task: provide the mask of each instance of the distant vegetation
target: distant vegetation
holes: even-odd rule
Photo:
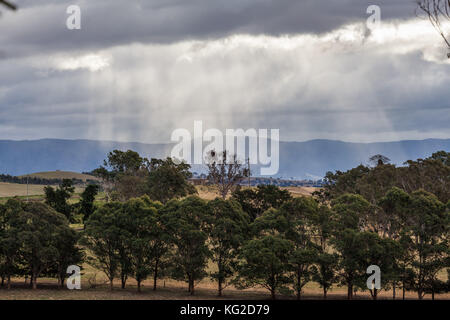
[[[56,185],[62,182],[62,180],[60,179],[49,179],[34,177],[28,177],[30,178],[0,174],[0,182],[13,183],[20,184],[24,184],[47,185]],[[82,183],[81,179],[79,182]]]
[[[98,179],[96,177],[85,174],[81,174],[72,172],[55,171],[53,172],[45,172],[32,174],[24,176],[15,176],[0,174],[0,182],[12,183],[21,184],[44,185],[57,185],[61,184],[64,179],[68,179],[72,180],[73,184],[80,185],[88,183],[98,183]]]

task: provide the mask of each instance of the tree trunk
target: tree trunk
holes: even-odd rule
[[[125,289],[126,285],[127,277],[125,274],[121,274],[121,288],[124,289]]]
[[[422,289],[419,288],[418,291],[418,299],[421,300],[423,299]]]
[[[222,290],[223,292],[222,283],[222,279],[223,278],[219,277],[218,282],[218,296],[221,297],[222,297]]]
[[[8,290],[11,289],[11,276],[12,275],[8,274],[7,279],[7,288]]]
[[[405,290],[406,292],[405,288],[405,284],[403,281],[402,288],[402,300],[405,300]]]
[[[327,289],[325,288],[323,288],[323,298],[326,299],[327,299]]]
[[[297,300],[301,300],[301,290],[302,292],[301,284],[300,271],[298,271],[297,276],[297,289],[296,287],[297,295]]]
[[[33,275],[32,288],[34,290],[38,289],[37,288],[37,276],[35,275]]]
[[[110,279],[110,291],[113,291],[113,279]]]
[[[190,294],[193,295],[194,295],[194,280],[192,279],[189,280]]]
[[[59,276],[59,283],[61,288],[65,288],[64,287],[65,278],[63,274],[61,273]]]
[[[1,278],[1,287],[4,287],[5,275],[2,275]]]
[[[348,300],[352,300],[353,296],[353,286],[352,284],[348,284],[348,291],[347,298]]]
[[[271,291],[271,296],[272,300],[276,300],[276,294],[275,289],[272,288]]]
[[[396,284],[394,281],[393,288],[393,300],[397,299],[396,298]]]
[[[157,288],[157,284],[158,270],[158,260],[155,265],[154,271],[153,284],[153,289],[155,292]]]
[[[137,290],[140,294],[141,292],[141,279],[138,279],[137,282]]]

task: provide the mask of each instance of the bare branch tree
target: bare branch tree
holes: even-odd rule
[[[450,48],[450,41],[444,31],[442,27],[442,19],[446,19],[450,20],[450,0],[417,0],[418,8],[421,12],[425,14],[433,26],[438,32],[444,40],[448,47]],[[420,16],[420,15],[417,11],[417,15]],[[450,59],[450,52],[449,57]]]
[[[235,154],[230,158],[226,150],[219,154],[213,150],[208,154],[207,164],[209,172],[208,179],[214,184],[218,186],[220,194],[224,200],[228,193],[234,189],[241,181],[250,175],[249,169],[244,167],[242,163],[240,163]]]
[[[6,6],[7,7],[12,10],[16,10],[17,8],[17,6],[5,0],[0,0],[0,4],[2,4]]]
[[[380,154],[378,154],[369,158],[369,162],[376,166],[387,164],[391,161],[388,157],[385,156]]]

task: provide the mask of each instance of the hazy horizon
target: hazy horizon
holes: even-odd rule
[[[17,142],[30,141],[30,142],[34,141],[51,140],[83,141],[106,142],[127,143],[131,144],[135,143],[140,144],[156,145],[169,144],[176,144],[177,142],[170,141],[162,142],[156,142],[134,141],[108,140],[91,139],[83,138],[53,138],[43,137],[45,138],[31,139],[0,139],[0,141],[8,141]],[[314,141],[327,141],[347,143],[356,144],[366,144],[389,143],[415,141],[440,140],[450,140],[450,136],[449,138],[433,138],[415,139],[397,140],[375,141],[364,142],[358,141],[347,141],[335,139],[314,139],[299,141],[301,140],[291,140],[293,141],[279,139],[279,143],[302,143]],[[271,140],[270,138],[267,140]]]

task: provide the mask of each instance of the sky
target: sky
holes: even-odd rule
[[[314,139],[329,139],[356,142],[390,141],[435,138],[450,138],[450,103],[448,97],[450,81],[450,61],[447,57],[448,49],[429,22],[416,14],[416,6],[413,0],[164,0],[121,1],[117,0],[10,0],[20,7],[16,13],[0,7],[0,140],[15,140],[49,138],[130,141],[153,143],[170,141],[171,133],[178,128],[193,130],[194,121],[201,120],[204,128],[233,129],[279,129],[281,141],[304,141]],[[68,30],[66,8],[77,4],[81,10],[81,30]],[[376,28],[367,28],[367,7],[374,4],[381,8],[381,24]]]

